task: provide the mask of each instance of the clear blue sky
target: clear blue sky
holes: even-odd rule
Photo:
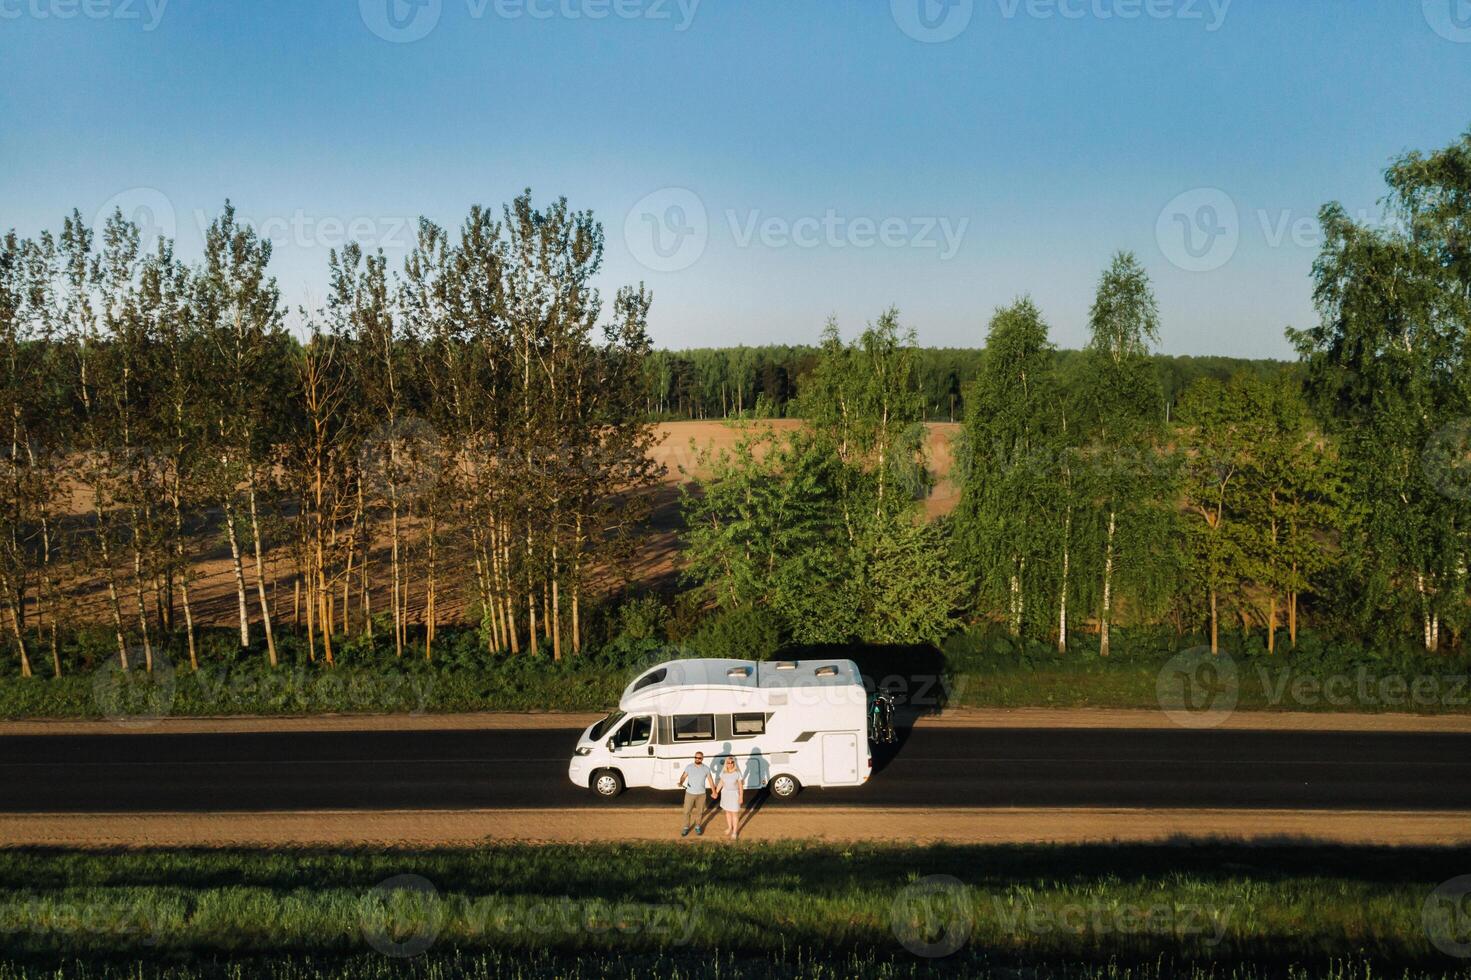
[[[1377,215],[1383,166],[1399,152],[1448,144],[1471,124],[1471,3],[1460,0],[1098,0],[72,0],[0,0],[0,225],[32,235],[75,207],[90,217],[114,199],[176,229],[183,254],[196,257],[204,224],[227,197],[277,239],[276,273],[292,306],[321,303],[328,249],[350,230],[399,261],[414,215],[456,226],[472,203],[498,206],[524,187],[594,210],[608,230],[604,291],[643,279],[656,294],[652,328],[661,346],[813,341],[829,313],[851,331],[895,303],[926,344],[979,345],[993,308],[1029,291],[1043,308],[1061,345],[1081,344],[1095,278],[1116,248],[1136,250],[1156,280],[1169,353],[1287,356],[1282,327],[1313,319],[1308,275],[1317,244],[1302,225],[1330,198]]]

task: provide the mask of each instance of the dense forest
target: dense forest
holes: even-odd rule
[[[1067,654],[1085,633],[1098,655],[1109,656],[1116,629],[1144,625],[1206,636],[1214,650],[1231,634],[1275,650],[1295,645],[1303,628],[1438,651],[1462,647],[1468,624],[1471,396],[1471,135],[1434,154],[1411,153],[1388,168],[1387,222],[1370,228],[1329,204],[1320,214],[1326,240],[1313,272],[1319,324],[1288,335],[1301,356],[1295,364],[1160,357],[1167,335],[1143,264],[1122,252],[1099,275],[1085,350],[1057,351],[1044,312],[1025,295],[990,318],[978,350],[923,350],[897,310],[884,311],[854,338],[830,322],[812,346],[656,352],[646,330],[652,295],[641,286],[621,288],[607,307],[591,284],[602,263],[603,230],[591,214],[519,197],[498,214],[476,207],[454,234],[425,220],[402,270],[352,246],[330,256],[330,298],[293,337],[270,266],[271,246],[226,209],[209,229],[203,259],[190,265],[118,213],[96,232],[74,212],[56,233],[0,241],[0,413],[9,425],[0,504],[0,607],[15,674],[62,673],[74,631],[104,626],[121,668],[150,670],[159,647],[199,665],[191,570],[207,551],[227,558],[239,644],[274,667],[285,630],[310,661],[329,667],[362,636],[376,636],[398,655],[433,659],[438,628],[470,627],[484,657],[584,653],[591,610],[626,607],[657,623],[677,597],[645,595],[622,570],[638,558],[661,468],[651,459],[656,418],[802,417],[801,427],[747,426],[734,450],[707,456],[681,491],[680,608],[782,642],[928,644],[977,622]],[[922,516],[937,477],[924,453],[926,420],[961,422],[953,447],[960,506],[937,521]]]
[[[799,401],[804,379],[813,372],[821,356],[821,347],[781,345],[652,352],[646,366],[646,408],[653,416],[675,419],[704,419],[800,417],[805,413]],[[965,417],[966,393],[980,372],[985,355],[984,347],[968,348],[917,348],[914,352],[913,374],[925,420],[959,422]],[[1190,383],[1206,375],[1223,381],[1241,373],[1266,378],[1295,368],[1287,362],[1220,357],[1196,357],[1153,354],[1150,358],[1159,377],[1167,414]],[[1058,368],[1065,376],[1084,352],[1061,349],[1054,354]]]

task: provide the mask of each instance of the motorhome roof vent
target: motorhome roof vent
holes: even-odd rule
[[[825,665],[816,669],[815,674],[818,677],[833,677],[838,675],[838,667],[835,665]]]
[[[797,666],[797,661],[778,661],[775,665],[775,669],[780,670],[795,670]]]
[[[731,667],[727,672],[728,678],[749,678],[752,672],[750,667],[746,666]]]

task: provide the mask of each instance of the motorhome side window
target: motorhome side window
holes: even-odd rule
[[[738,713],[732,715],[732,737],[747,737],[763,735],[765,731],[766,714],[762,713]]]
[[[649,741],[652,731],[652,717],[642,716],[631,719],[615,736],[615,746],[632,746],[643,745]]]
[[[674,715],[672,721],[673,734],[675,742],[704,741],[714,740],[714,715]]]

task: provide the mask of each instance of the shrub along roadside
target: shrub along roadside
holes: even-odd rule
[[[1406,650],[1385,653],[1339,644],[1305,633],[1297,651],[1271,653],[1249,643],[1211,659],[1169,631],[1117,632],[1107,659],[1083,637],[1065,655],[1044,644],[1019,643],[995,628],[976,628],[953,636],[940,647],[805,647],[784,645],[778,626],[756,609],[703,619],[678,645],[663,641],[672,630],[664,613],[650,605],[623,616],[614,635],[594,652],[557,662],[545,656],[488,656],[474,630],[442,628],[430,663],[413,643],[397,658],[385,629],[376,641],[359,637],[342,645],[334,668],[310,660],[290,635],[278,638],[281,666],[268,668],[262,650],[239,650],[230,631],[205,633],[198,672],[190,668],[177,642],[155,645],[155,672],[140,670],[141,652],[128,673],[120,671],[105,636],[77,635],[66,646],[62,678],[0,676],[0,718],[137,718],[172,716],[448,713],[483,711],[602,711],[614,706],[623,688],[640,670],[663,660],[689,656],[853,658],[874,686],[921,713],[949,707],[1042,707],[1159,708],[1163,687],[1175,686],[1196,702],[1205,699],[1241,709],[1439,713],[1471,713],[1471,660]]]

